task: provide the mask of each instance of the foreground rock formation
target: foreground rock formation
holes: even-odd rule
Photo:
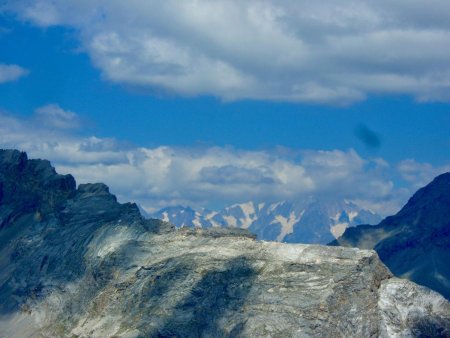
[[[72,176],[57,175],[47,161],[28,160],[25,154],[15,151],[0,151],[0,300],[0,337],[174,337],[233,337],[238,336],[271,337],[319,337],[324,336],[347,337],[428,336],[450,335],[450,304],[439,294],[410,282],[394,278],[375,252],[350,248],[258,242],[247,232],[241,230],[176,228],[162,221],[142,219],[135,204],[119,204],[103,184],[80,185],[77,190]]]
[[[347,229],[343,236],[330,244],[365,249],[375,249],[382,260],[396,276],[406,278],[439,292],[450,301],[450,173],[445,173],[435,178],[431,183],[417,191],[400,211],[396,215],[388,217],[376,226],[364,225]]]

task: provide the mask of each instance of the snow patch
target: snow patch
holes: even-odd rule
[[[211,212],[205,216],[206,221],[207,220],[210,220],[219,213],[217,211],[213,211]]]
[[[329,217],[336,223],[338,222],[340,217],[341,217],[341,212],[339,212],[333,217]]]
[[[349,221],[352,222],[353,222],[354,219],[358,216],[358,212],[354,211],[349,211],[351,212],[348,212]]]
[[[255,210],[254,206],[252,202],[248,202],[240,205],[241,208],[245,216],[246,215],[248,217],[253,214],[255,214]]]
[[[192,220],[192,224],[196,227],[202,228],[200,227],[202,227],[202,225],[197,215],[196,218]]]
[[[165,210],[162,214],[163,218],[162,216],[162,220],[166,222],[170,222],[170,220],[168,216],[168,214]]]
[[[284,239],[286,235],[293,233],[293,226],[300,220],[303,215],[304,211],[301,212],[298,219],[295,217],[295,213],[296,212],[292,211],[289,216],[289,218],[286,218],[280,215],[275,216],[275,220],[271,222],[271,224],[279,222],[282,226],[280,234],[277,236],[276,241],[280,242]]]
[[[338,223],[336,224],[331,226],[330,229],[330,230],[332,234],[336,239],[342,236],[345,231],[348,227],[349,223]]]
[[[248,229],[255,219],[255,210],[253,202],[246,202],[248,203],[241,204],[240,207],[245,217],[246,218],[240,219],[241,223],[241,228]]]
[[[233,227],[237,227],[237,219],[235,217],[231,216],[226,216],[224,215],[223,217],[225,220],[228,226]]]

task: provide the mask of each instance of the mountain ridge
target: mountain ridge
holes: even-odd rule
[[[374,251],[338,247],[260,242],[245,229],[210,229],[176,228],[167,222],[143,219],[136,204],[128,203],[120,204],[105,184],[84,184],[77,187],[72,176],[58,175],[48,161],[28,160],[23,152],[0,150],[0,218],[2,222],[0,233],[0,330],[3,337],[122,337],[127,338],[173,336],[183,337],[234,336],[303,336],[328,335],[345,337],[360,336],[385,337],[393,335],[414,336],[450,335],[450,304],[439,294],[408,281],[394,278]]]
[[[443,294],[446,298],[450,300],[450,268],[448,264],[450,260],[450,173],[445,173],[438,176],[430,183],[416,192],[396,215],[387,217],[376,226],[363,225],[346,230],[342,237],[331,243],[331,245],[349,246],[376,250],[382,260],[397,276],[406,277],[418,283],[429,287]]]

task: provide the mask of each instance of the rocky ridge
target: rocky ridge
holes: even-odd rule
[[[437,335],[450,335],[450,304],[438,294],[408,281],[393,278],[374,251],[346,248],[256,241],[246,230],[174,228],[170,223],[142,218],[135,204],[119,204],[104,184],[76,185],[72,176],[58,175],[47,161],[27,159],[26,154],[10,150],[0,150],[0,309],[0,332],[2,337],[216,337],[256,336],[261,337],[314,337],[325,336],[348,337],[371,337]]]

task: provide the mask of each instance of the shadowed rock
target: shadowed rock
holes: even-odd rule
[[[200,280],[193,286],[190,292],[174,309],[172,314],[158,331],[157,335],[163,337],[202,337],[235,336],[240,334],[245,324],[245,318],[238,322],[233,321],[233,314],[240,312],[245,304],[253,283],[256,274],[252,266],[245,257],[238,257],[229,261],[222,267],[220,266],[204,273]]]
[[[419,190],[412,196],[408,202],[396,215],[388,217],[376,226],[362,225],[355,228],[350,228],[346,230],[342,237],[330,244],[376,250],[381,259],[395,275],[409,279],[439,292],[450,300],[450,173],[445,173],[435,178],[430,184]]]

